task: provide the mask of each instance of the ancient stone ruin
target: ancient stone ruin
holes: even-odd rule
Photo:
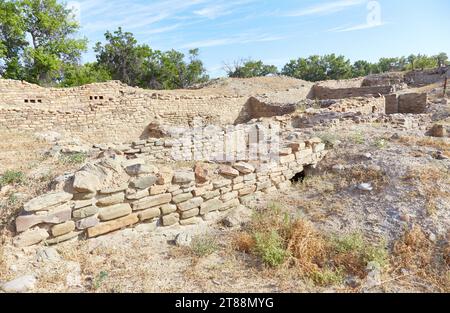
[[[167,227],[175,224],[192,225],[204,221],[216,220],[231,209],[247,202],[257,193],[270,193],[289,187],[293,179],[309,167],[314,167],[326,156],[325,144],[318,138],[304,134],[303,130],[337,123],[387,122],[406,126],[407,120],[403,114],[422,114],[427,109],[427,94],[403,91],[404,87],[412,78],[400,74],[388,77],[380,76],[344,82],[302,83],[290,89],[275,91],[271,93],[219,92],[213,88],[194,90],[156,92],[129,87],[117,82],[111,82],[66,89],[44,88],[18,81],[0,80],[0,130],[34,132],[54,131],[81,138],[90,144],[87,152],[93,158],[77,172],[60,177],[53,182],[52,191],[28,201],[15,221],[16,233],[14,244],[19,247],[41,243],[54,244],[75,238],[90,238],[142,223],[150,224],[154,227]]]

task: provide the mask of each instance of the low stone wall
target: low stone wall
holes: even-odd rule
[[[426,113],[427,109],[427,102],[428,98],[427,93],[410,93],[406,94],[394,94],[386,96],[386,114],[398,114],[396,113],[404,114],[409,114],[407,113],[415,114],[419,114]]]
[[[73,175],[68,175],[55,186],[55,191],[32,199],[24,205],[23,212],[15,221],[17,234],[12,241],[18,248],[40,243],[54,244],[75,238],[91,238],[141,223],[146,223],[153,227],[165,227],[177,224],[186,225],[195,224],[203,220],[210,220],[248,200],[257,192],[269,193],[289,186],[295,174],[303,171],[305,166],[317,164],[326,154],[325,146],[317,137],[309,140],[295,140],[285,143],[279,154],[279,163],[243,162],[231,164],[198,164],[193,168],[182,168],[176,169],[166,166],[147,165],[143,159],[128,159],[123,156],[115,155],[87,164]]]
[[[450,67],[442,68],[422,70],[411,71],[405,74],[405,80],[408,85],[414,87],[420,87],[432,84],[443,81],[446,76],[450,78]]]
[[[339,99],[359,97],[378,97],[381,95],[386,95],[391,93],[395,90],[393,86],[373,86],[369,87],[349,88],[338,88],[334,89],[318,85],[314,85],[314,98],[321,100],[330,99]]]
[[[245,107],[248,97],[236,95],[208,94],[203,91],[192,90],[172,91],[152,91],[134,88],[115,82],[94,84],[73,88],[44,88],[34,85],[17,81],[0,79],[0,131],[28,131],[32,132],[55,131],[78,137],[90,142],[121,142],[141,137],[147,125],[153,121],[158,120],[168,124],[188,126],[197,117],[201,117],[210,124],[221,125],[234,124],[238,118],[248,119]]]
[[[334,100],[330,100],[327,109],[334,112],[348,112],[365,114],[380,113],[385,113],[386,102],[384,97],[360,97],[356,98],[350,98]]]

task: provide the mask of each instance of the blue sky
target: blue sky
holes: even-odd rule
[[[380,57],[399,56],[414,53],[435,54],[442,51],[450,54],[449,32],[450,28],[450,0],[381,0],[377,1],[361,0],[279,0],[82,0],[69,1],[68,5],[77,9],[82,27],[80,33],[89,39],[91,49],[97,41],[102,41],[106,30],[114,30],[121,25],[124,30],[134,33],[139,42],[148,44],[155,49],[167,50],[171,48],[185,52],[194,47],[200,48],[200,56],[212,77],[222,76],[224,62],[230,63],[235,60],[245,58],[261,59],[265,62],[281,67],[291,59],[316,54],[336,53],[345,55],[353,61],[360,59],[375,61]],[[83,57],[83,61],[95,61],[95,55],[92,50]]]

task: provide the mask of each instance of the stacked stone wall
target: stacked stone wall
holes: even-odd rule
[[[110,232],[144,223],[153,228],[177,225],[191,225],[219,218],[228,211],[242,204],[246,204],[257,193],[268,193],[289,187],[293,177],[307,166],[315,165],[326,155],[325,146],[317,137],[309,140],[295,140],[284,143],[277,162],[244,162],[217,164],[198,164],[193,168],[174,168],[167,166],[157,166],[147,163],[142,158],[128,159],[118,155],[89,163],[55,187],[55,191],[40,196],[31,200],[24,205],[23,212],[15,221],[17,234],[13,241],[16,246],[22,247],[40,243],[53,244],[76,238],[93,238]]]

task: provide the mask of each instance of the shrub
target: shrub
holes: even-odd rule
[[[352,141],[356,144],[364,144],[365,142],[365,137],[363,133],[361,132],[357,132],[352,135]]]
[[[24,173],[20,171],[8,170],[1,176],[0,177],[0,187],[8,185],[17,184],[19,185],[24,183],[26,178]]]
[[[319,137],[326,146],[327,149],[331,149],[335,146],[337,141],[338,141],[338,137],[336,134],[327,132],[317,133],[317,137]]]
[[[79,152],[81,153],[77,153],[61,156],[61,158],[60,159],[63,164],[70,165],[75,165],[84,163],[88,157],[86,153],[85,153]]]
[[[283,238],[274,230],[262,233],[257,233],[254,235],[255,241],[255,248],[254,246],[255,254],[261,258],[264,263],[272,267],[276,267],[282,264],[289,255],[286,249],[285,251]]]
[[[218,244],[215,238],[209,235],[201,235],[203,236],[198,236],[194,237],[191,243],[190,247],[193,254],[199,257],[203,257],[211,254],[216,251],[217,251],[218,247]]]

